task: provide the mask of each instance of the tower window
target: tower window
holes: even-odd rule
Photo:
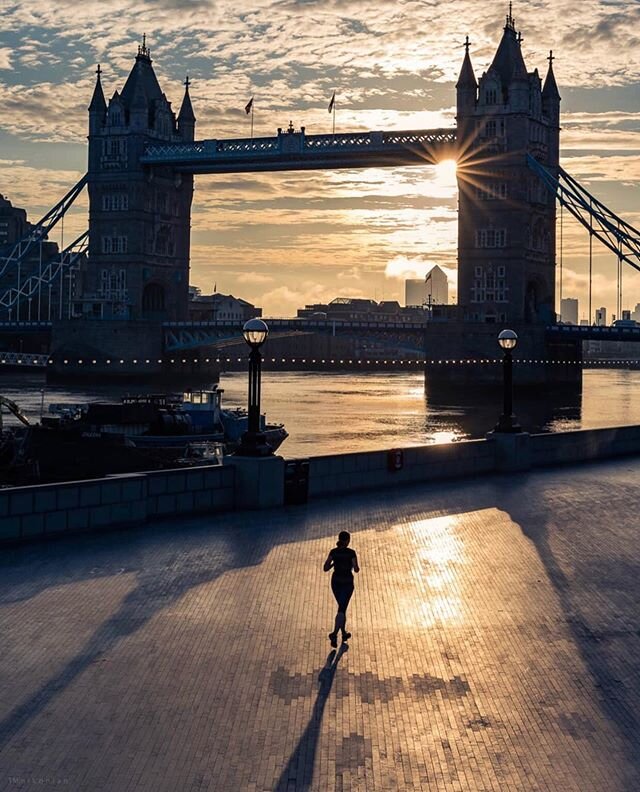
[[[119,254],[127,252],[128,242],[128,238],[125,236],[102,236],[102,254]]]
[[[485,99],[487,105],[495,105],[497,102],[497,91],[494,87],[486,90]]]
[[[475,233],[475,248],[501,248],[506,247],[506,229],[490,229],[478,229]]]
[[[102,195],[102,209],[105,211],[124,211],[128,210],[128,195],[123,193],[108,193]]]
[[[507,196],[507,182],[492,182],[481,185],[476,185],[476,197],[480,200],[505,200]]]
[[[111,158],[125,158],[127,150],[126,140],[121,138],[111,138],[103,140],[103,156]]]

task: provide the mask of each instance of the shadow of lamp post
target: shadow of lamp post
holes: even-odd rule
[[[236,456],[264,457],[273,455],[273,451],[260,429],[261,364],[262,360],[260,349],[266,340],[269,332],[267,324],[262,319],[254,318],[246,322],[243,327],[243,336],[251,351],[249,357],[248,402],[248,423],[247,430],[242,436],[240,445],[236,452]]]
[[[512,350],[516,347],[518,336],[513,330],[505,329],[498,334],[498,342],[500,346],[504,351],[503,364],[503,411],[495,428],[494,432],[507,433],[518,433],[522,431],[513,412],[513,391],[512,368],[513,363],[512,354]]]

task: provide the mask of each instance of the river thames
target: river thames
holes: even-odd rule
[[[495,424],[501,405],[500,390],[486,392],[460,388],[440,392],[425,386],[423,374],[399,372],[338,373],[314,372],[263,372],[262,406],[269,422],[283,422],[290,435],[280,449],[284,456],[291,457],[389,448],[483,437]],[[582,393],[546,393],[543,388],[524,397],[516,395],[515,411],[523,429],[533,432],[561,431],[640,423],[640,371],[618,370],[588,370],[584,372]],[[3,376],[0,393],[16,402],[31,420],[39,420],[41,406],[54,402],[81,403],[94,400],[116,400],[128,393],[143,393],[152,389],[141,386],[105,385],[45,386],[44,376],[32,374]],[[246,405],[246,375],[239,373],[221,374],[220,387],[224,389],[223,406]],[[5,426],[15,423],[13,416],[5,416]]]

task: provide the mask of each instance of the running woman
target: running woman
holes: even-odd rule
[[[352,634],[346,631],[346,611],[354,589],[353,572],[359,573],[359,569],[356,552],[348,547],[351,538],[349,532],[341,531],[338,537],[337,546],[330,551],[323,568],[326,573],[333,568],[333,572],[331,580],[331,588],[338,605],[338,609],[335,619],[334,631],[328,635],[333,648],[337,647],[338,632],[342,631],[342,642],[348,641]]]

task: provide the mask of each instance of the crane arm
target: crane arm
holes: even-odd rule
[[[6,397],[0,396],[0,406],[4,406],[22,423],[26,426],[30,426],[30,423],[28,419],[21,411],[18,405],[14,402]],[[0,420],[0,428],[1,426],[1,418]]]

